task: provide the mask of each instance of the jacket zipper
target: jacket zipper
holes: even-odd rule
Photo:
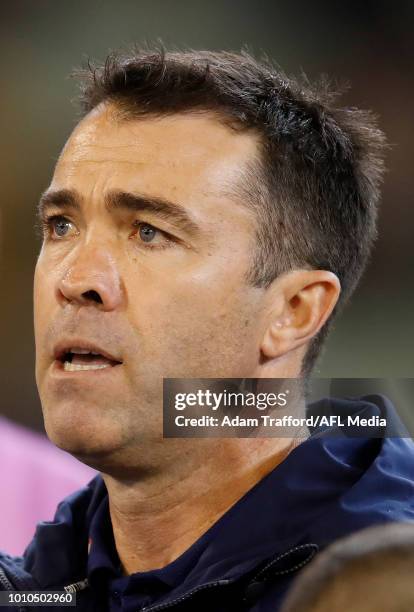
[[[294,552],[304,549],[310,549],[309,555],[304,559],[300,562],[293,566],[288,567],[287,569],[276,572],[272,575],[284,575],[296,571],[304,566],[311,561],[311,559],[315,556],[319,549],[318,545],[309,543],[311,544],[306,544],[297,546],[279,555],[265,566],[251,578],[251,582],[258,580],[262,576],[266,574],[272,567],[282,559],[287,556]]]
[[[8,591],[13,591],[15,590],[13,585],[8,578],[4,570],[0,566],[0,583],[5,590]],[[27,612],[27,608],[23,607],[19,607],[17,612]]]
[[[310,549],[310,553],[305,559],[293,566],[275,573],[274,575],[283,575],[298,570],[309,562],[315,555],[318,552],[319,548],[316,544],[305,544],[303,545],[297,546],[279,555],[271,561],[249,580],[249,583],[252,583],[268,572],[272,567],[282,559],[294,552],[301,550]],[[224,579],[214,582],[198,586],[184,595],[169,602],[152,606],[142,608],[136,611],[138,612],[156,612],[167,609],[190,598],[195,594],[202,590],[224,585],[228,585],[237,581],[238,579]]]
[[[7,577],[3,569],[1,567],[0,569],[0,584],[4,587],[6,591],[14,591],[13,586],[12,584]]]
[[[226,586],[239,580],[235,578],[233,579],[224,579],[198,586],[184,595],[164,604],[141,608],[136,612],[156,612],[170,608],[185,601],[194,596],[198,592],[219,586]],[[301,568],[311,560],[318,550],[317,544],[309,544],[296,547],[280,555],[271,561],[249,580],[253,582],[268,572],[268,570],[286,556],[301,549],[311,548],[310,555],[305,559],[296,565],[285,570],[277,572],[275,575],[280,575],[294,571]],[[0,584],[8,591],[14,590],[12,584],[7,577],[3,569],[0,567]],[[88,585],[88,581],[87,580],[63,587],[67,590],[75,591],[85,589]],[[25,612],[26,608],[19,608],[19,612]]]
[[[81,591],[89,587],[89,582],[87,578],[86,579],[73,583],[63,587],[66,593],[75,593],[79,591]]]
[[[184,595],[169,602],[148,607],[141,608],[136,612],[157,612],[174,606],[192,597],[192,596],[200,591],[219,586],[223,586],[236,582],[237,579],[224,579],[198,586]]]

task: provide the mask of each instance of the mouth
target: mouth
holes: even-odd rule
[[[60,348],[55,351],[55,360],[60,369],[66,372],[77,372],[101,370],[118,366],[123,363],[111,355],[102,352],[96,347],[75,347]]]

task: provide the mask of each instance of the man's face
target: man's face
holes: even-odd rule
[[[56,166],[54,177],[42,204],[48,225],[35,273],[35,331],[37,356],[36,373],[48,434],[55,443],[79,456],[122,453],[125,458],[134,447],[162,438],[162,377],[252,377],[260,358],[261,320],[264,292],[247,284],[246,278],[255,245],[255,216],[231,194],[247,163],[257,155],[257,139],[253,134],[237,133],[222,125],[212,114],[192,114],[119,121],[110,107],[99,108],[84,119],[71,135]],[[83,350],[99,355],[81,355]]]

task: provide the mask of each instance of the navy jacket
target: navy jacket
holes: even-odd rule
[[[185,560],[191,560],[179,583],[170,587],[166,584],[152,591],[142,580],[155,576],[135,574],[128,587],[121,595],[113,590],[117,577],[94,582],[88,574],[88,542],[91,524],[106,502],[107,492],[99,475],[88,486],[65,499],[59,506],[53,522],[39,524],[33,540],[21,559],[0,554],[0,590],[62,590],[70,585],[77,590],[77,611],[104,610],[194,612],[277,612],[288,587],[299,569],[309,562],[318,551],[339,537],[371,525],[392,521],[414,521],[414,442],[409,438],[333,437],[327,431],[314,434],[299,446],[277,467],[246,494],[177,561],[185,568]],[[398,420],[389,402],[381,396],[371,396],[357,400],[341,400],[341,413],[386,416],[389,422]],[[137,584],[145,584],[139,593]]]

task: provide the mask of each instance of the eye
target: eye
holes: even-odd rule
[[[76,231],[76,227],[70,220],[63,216],[59,215],[53,215],[43,220],[43,224],[45,233],[52,239],[58,240],[66,237],[71,235]]]
[[[139,235],[143,242],[149,242],[153,241],[156,236],[156,234],[158,230],[152,226],[148,224],[141,223],[138,231]]]
[[[55,221],[53,228],[57,236],[61,237],[64,236],[70,231],[71,223],[67,220],[63,218],[60,218]]]
[[[175,241],[171,235],[164,231],[159,229],[148,223],[140,221],[135,221],[133,225],[136,229],[132,235],[138,243],[142,245],[145,243],[146,248],[151,249],[163,249],[172,246]]]

